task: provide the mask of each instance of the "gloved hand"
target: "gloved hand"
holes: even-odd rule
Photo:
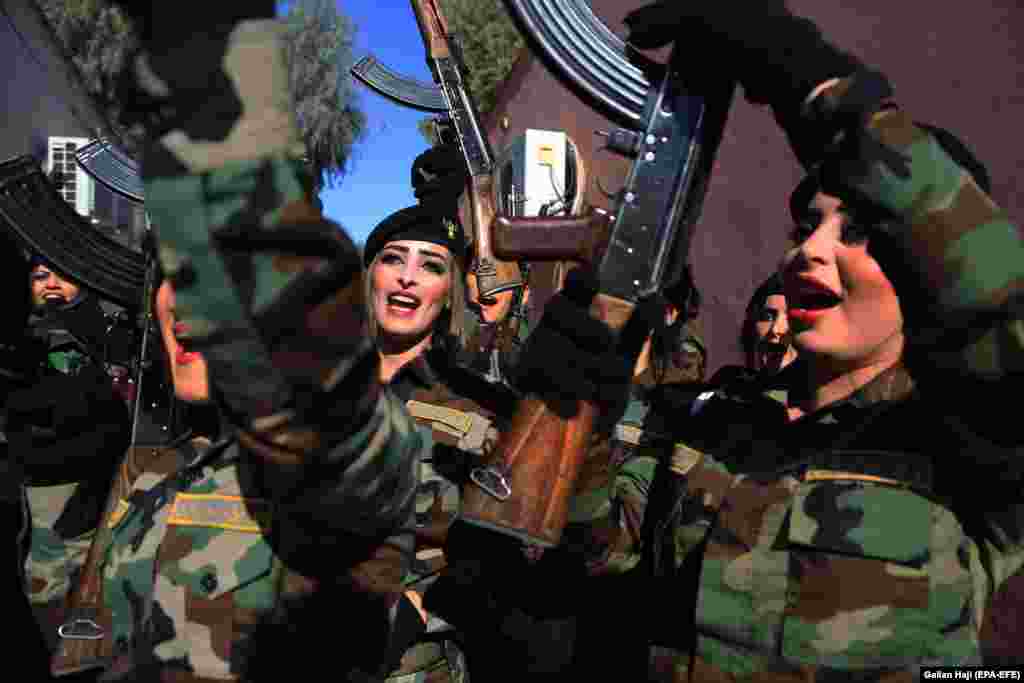
[[[441,145],[427,150],[419,155],[414,161],[411,171],[411,182],[416,199],[421,203],[438,201],[455,203],[465,189],[468,176],[465,160],[457,145]]]
[[[810,169],[835,150],[833,144],[839,136],[851,139],[862,131],[864,121],[892,95],[892,88],[883,75],[866,67],[860,60],[829,43],[811,20],[793,15],[782,0],[766,0],[750,3],[733,0],[708,0],[685,2],[663,0],[634,10],[624,20],[630,29],[629,42],[643,49],[659,47],[678,39],[676,58],[683,73],[696,58],[722,65],[721,71],[738,79],[751,103],[771,105],[797,156],[806,169]],[[832,79],[854,76],[855,85],[829,99],[817,98],[815,107],[808,110],[803,105],[816,86]]]
[[[447,565],[438,580],[431,585],[424,596],[424,606],[427,611],[440,617],[458,628],[493,630],[500,617],[495,601],[495,592],[504,578],[526,566],[520,552],[521,542],[511,536],[494,531],[457,519],[450,527],[445,541],[444,552]]]
[[[229,420],[240,423],[286,410],[299,421],[350,425],[356,431],[367,421],[380,393],[372,366],[377,360],[366,334],[359,251],[348,236],[314,207],[312,183],[300,157],[303,147],[289,102],[287,61],[282,25],[274,20],[274,4],[265,2],[219,4],[197,29],[188,12],[195,1],[186,0],[184,12],[161,3],[139,3],[130,15],[141,25],[141,52],[129,59],[122,84],[129,90],[130,113],[149,135],[142,167],[149,215],[159,230],[160,258],[167,273],[166,253],[191,266],[189,282],[174,280],[176,317],[188,330],[183,337],[207,359],[211,385]],[[324,417],[326,404],[343,413]],[[216,189],[197,191],[213,178]],[[339,397],[323,397],[329,386]]]
[[[592,317],[588,309],[597,291],[597,281],[592,273],[578,267],[567,275],[564,288],[548,302],[539,325],[528,338],[516,369],[516,386],[543,399],[559,414],[568,417],[576,413],[576,401],[583,400],[596,403],[601,407],[602,421],[617,421],[624,411],[628,401],[633,368],[645,340],[659,320],[663,319],[665,302],[659,294],[638,304],[630,320],[617,337],[605,323]]]
[[[677,39],[686,57],[702,57],[702,61],[720,64],[743,85],[747,98],[754,103],[788,106],[791,101],[802,102],[815,86],[832,78],[847,76],[860,68],[860,62],[827,42],[813,22],[790,13],[783,0],[761,0],[752,3],[741,0],[700,0],[693,2],[663,0],[630,12],[623,20],[630,30],[628,42],[643,49],[661,47]],[[682,62],[684,72],[689,64]]]

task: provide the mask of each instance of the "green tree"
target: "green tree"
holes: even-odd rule
[[[366,118],[355,99],[349,69],[352,63],[353,26],[329,0],[298,0],[289,4],[286,16],[286,51],[299,129],[307,148],[307,156],[313,175],[321,185],[331,186],[345,174],[352,147],[361,137],[366,127]],[[81,73],[87,90],[107,111],[110,119],[116,123],[120,109],[116,95],[116,83],[126,59],[137,45],[132,25],[118,9],[104,0],[37,0],[41,9]],[[118,128],[131,152],[137,150],[139,141],[127,130]]]
[[[120,108],[115,95],[116,82],[126,58],[137,45],[131,25],[119,9],[101,0],[37,0],[40,8],[81,74],[86,89],[106,111],[109,118],[131,151],[137,151],[139,141],[117,123]]]
[[[440,0],[441,9],[449,25],[449,31],[459,36],[468,73],[467,83],[478,109],[483,116],[495,107],[500,86],[508,76],[525,43],[523,38],[500,0]],[[429,142],[434,143],[429,127],[429,118],[419,123],[419,130]]]
[[[330,187],[345,174],[353,145],[363,136],[366,129],[366,117],[356,100],[349,70],[353,62],[354,27],[347,18],[338,13],[334,2],[327,0],[299,0],[292,4],[287,15],[286,49],[289,63],[290,81],[299,128],[305,142],[314,176]]]

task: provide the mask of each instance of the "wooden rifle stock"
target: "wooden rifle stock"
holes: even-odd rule
[[[529,543],[546,547],[557,547],[567,521],[570,502],[578,475],[588,450],[598,411],[592,403],[581,401],[575,414],[567,419],[554,411],[543,401],[534,397],[526,397],[520,401],[510,427],[502,436],[488,466],[474,471],[473,478],[478,485],[465,488],[462,517],[465,521],[517,537]],[[632,313],[634,305],[629,302],[599,293],[591,305],[591,315],[602,320],[614,330],[621,330]],[[500,476],[507,485],[507,496],[502,496],[486,478],[488,472]]]
[[[577,217],[497,217],[494,223],[493,232],[494,249],[501,257],[517,261],[572,261],[593,264],[598,261],[610,235],[610,222],[607,216],[592,210],[588,215]]]
[[[526,38],[556,76],[590,102],[626,126],[609,134],[609,149],[632,159],[632,167],[616,202],[615,218],[604,248],[596,246],[597,236],[583,231],[587,223],[496,222],[495,250],[504,256],[528,254],[538,261],[544,253],[550,258],[597,261],[595,252],[602,251],[597,274],[602,289],[592,304],[591,315],[620,331],[639,300],[674,283],[688,262],[690,243],[736,84],[706,78],[692,83],[683,79],[673,50],[668,69],[642,58],[597,18],[587,0],[504,0]],[[542,545],[557,545],[567,519],[568,507],[594,425],[597,407],[585,404],[567,421],[535,398],[522,401],[509,431],[501,436],[490,465],[472,471],[462,510],[462,519]]]

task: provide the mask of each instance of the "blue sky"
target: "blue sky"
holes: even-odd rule
[[[417,130],[417,123],[425,114],[390,102],[357,82],[353,89],[368,120],[368,129],[363,141],[355,147],[348,174],[333,188],[321,193],[325,215],[343,225],[353,239],[361,244],[375,225],[394,210],[416,203],[410,183],[410,168],[415,157],[427,148],[427,142]],[[409,0],[337,0],[338,10],[354,22],[356,29],[355,60],[371,53],[393,70],[427,83],[432,81],[416,21]]]

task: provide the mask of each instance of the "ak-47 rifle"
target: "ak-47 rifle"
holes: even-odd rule
[[[608,133],[608,148],[634,159],[626,183],[618,196],[608,243],[602,246],[595,237],[608,229],[607,217],[598,212],[578,218],[498,218],[493,227],[494,250],[500,257],[517,260],[574,260],[595,264],[600,285],[590,313],[620,331],[639,300],[679,281],[687,262],[692,234],[700,213],[712,162],[722,134],[735,87],[732,82],[686,79],[673,59],[667,68],[635,53],[596,17],[586,0],[504,0],[507,7],[530,44],[562,82],[623,127]],[[474,470],[463,499],[462,518],[468,522],[510,534],[536,545],[557,546],[567,520],[569,500],[593,430],[598,408],[584,401],[571,419],[562,418],[536,397],[522,399],[509,429],[500,439],[489,465]]]
[[[437,87],[436,91],[412,79],[399,76],[371,58],[364,58],[352,68],[353,75],[381,94],[401,104],[423,110],[447,114],[456,139],[465,159],[470,178],[467,189],[474,232],[475,268],[481,298],[522,286],[522,278],[517,262],[499,260],[492,250],[490,228],[496,213],[493,197],[494,156],[472,99],[466,87],[464,78],[466,71],[457,39],[451,36],[437,0],[411,0],[427,53],[427,60]]]
[[[108,666],[113,655],[113,640],[110,634],[112,617],[104,604],[102,567],[104,556],[111,538],[111,517],[117,512],[119,496],[108,494],[108,504],[100,520],[77,583],[69,596],[67,617],[58,630],[59,639],[56,650],[51,659],[51,673],[57,677]],[[136,387],[129,453],[136,448],[142,398],[142,381],[149,362],[150,336],[154,327],[153,307],[158,265],[155,249],[150,244],[142,305],[142,317],[143,332],[136,370]],[[114,491],[123,465],[118,465],[109,491]]]

